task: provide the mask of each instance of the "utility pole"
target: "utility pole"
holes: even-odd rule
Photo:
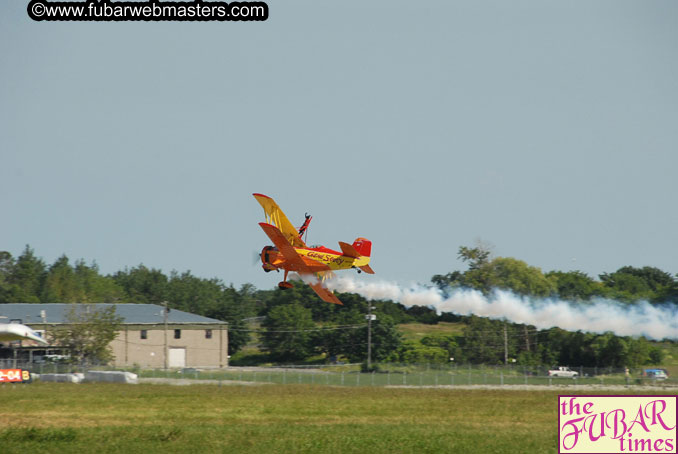
[[[526,351],[529,352],[530,352],[530,344],[528,330],[527,325],[524,325],[524,331],[526,347]]]
[[[163,307],[164,327],[164,369],[167,370],[168,368],[168,340],[167,336],[168,328],[168,304],[167,300],[162,302]]]
[[[376,319],[376,316],[371,313],[374,308],[368,300],[368,313],[367,317],[368,323],[368,338],[367,361],[367,370],[371,372],[371,324],[373,319]]]
[[[508,352],[507,331],[507,322],[505,322],[504,325],[503,329],[504,343],[504,364],[507,365],[508,363]]]

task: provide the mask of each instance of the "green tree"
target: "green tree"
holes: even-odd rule
[[[654,345],[650,347],[648,354],[648,359],[646,364],[653,365],[659,365],[663,363],[665,357],[665,353],[663,349]]]
[[[281,289],[277,288],[270,293],[270,297],[266,302],[266,308],[263,313],[267,313],[272,308],[281,305],[297,304],[304,307],[310,311],[313,320],[317,322],[328,322],[333,320],[337,314],[346,310],[350,310],[356,305],[362,305],[366,306],[365,300],[359,297],[355,298],[351,297],[346,298],[341,294],[343,306],[329,304],[321,300],[309,286],[299,280],[292,280],[293,287],[289,289]]]
[[[502,364],[504,361],[504,329],[506,325],[504,321],[496,320],[474,316],[470,316],[463,331],[463,335],[459,340],[459,348],[454,356],[456,361],[461,362],[467,362],[475,364]],[[515,343],[515,337],[507,335],[508,345],[507,343],[509,357],[515,357],[517,349]]]
[[[637,268],[629,266],[625,266],[612,273],[604,273],[600,275],[600,279],[608,290],[608,295],[613,298],[621,299],[631,302],[639,300],[646,300],[658,302],[664,301],[668,291],[675,285],[676,281],[671,275],[657,268],[647,266],[642,268]]]
[[[627,340],[621,337],[612,335],[609,340],[603,353],[604,353],[606,360],[606,365],[618,368],[626,366],[628,361],[629,346]]]
[[[53,343],[68,348],[71,353],[72,361],[81,364],[106,364],[113,359],[110,343],[114,340],[121,327],[122,318],[117,315],[115,305],[99,308],[93,305],[83,304],[73,304],[66,316],[64,325],[57,326],[48,332]]]
[[[429,307],[423,306],[412,306],[406,309],[406,313],[410,316],[417,322],[427,324],[437,324],[439,318],[435,310]]]
[[[650,300],[653,295],[652,291],[645,281],[640,277],[626,273],[613,273],[609,274],[601,274],[600,276],[607,290],[607,296],[613,299],[620,300],[627,302],[632,302],[644,299]]]
[[[311,317],[311,311],[298,304],[272,307],[262,325],[265,330],[262,336],[262,342],[264,349],[275,359],[281,361],[296,361],[312,355],[314,347],[312,342],[315,325]]]
[[[432,347],[436,347],[443,348],[447,353],[447,357],[453,357],[455,351],[458,347],[457,340],[455,336],[447,334],[433,334],[423,337],[420,341],[420,343],[425,346]]]
[[[229,322],[229,337],[228,352],[232,355],[244,347],[251,339],[250,331],[245,319],[256,315],[256,310],[259,303],[256,293],[256,289],[250,284],[245,284],[237,291],[232,285],[223,289],[217,305],[209,309],[204,315],[213,318]]]
[[[9,279],[13,269],[14,265],[14,260],[12,254],[6,251],[0,251],[0,284],[4,283]]]
[[[356,361],[361,361],[365,356],[367,341],[367,333],[361,328],[366,325],[365,314],[354,308],[345,311],[334,318],[331,322],[323,324],[323,330],[317,332],[314,341],[320,351],[324,353],[330,358],[337,357],[341,355],[352,358]]]
[[[13,269],[15,265],[13,255],[6,251],[0,251],[0,304],[12,302],[12,295],[17,291],[14,285],[10,283],[11,275]]]
[[[15,262],[7,281],[10,286],[11,293],[8,296],[13,303],[39,303],[46,272],[46,267],[44,262],[35,256],[34,251],[27,245],[22,253]]]
[[[590,277],[586,274],[580,271],[561,272],[559,271],[551,271],[544,276],[554,283],[557,295],[563,299],[574,301],[587,301],[596,296],[603,296],[605,292],[604,286]]]
[[[188,312],[203,315],[211,311],[218,306],[224,291],[224,285],[219,279],[204,279],[194,276],[188,271],[180,274],[173,270],[165,288],[165,295],[172,308],[179,309]]]
[[[336,319],[333,324],[325,325],[326,329],[335,326],[341,326],[345,328],[320,331],[316,337],[317,343],[322,351],[331,356],[343,355],[351,362],[363,362],[367,360],[368,340],[368,325],[365,319],[366,313],[354,308],[348,311],[341,317]],[[374,313],[377,318],[371,324],[371,356],[372,362],[376,363],[399,358],[397,353],[402,344],[402,337],[391,317],[378,311]]]
[[[644,338],[627,338],[628,349],[627,351],[626,358],[624,358],[624,367],[634,368],[646,364],[651,363],[650,353],[651,349],[650,343]]]
[[[637,268],[629,266],[626,266],[619,269],[616,273],[621,273],[630,274],[641,278],[652,291],[657,291],[664,287],[672,285],[675,281],[670,274],[654,267],[646,266],[641,268]]]
[[[474,270],[484,266],[488,263],[491,255],[491,251],[489,247],[482,245],[478,245],[474,248],[462,246],[460,247],[458,253],[458,258],[469,263],[470,270]]]
[[[523,261],[512,258],[498,257],[480,268],[468,271],[465,275],[465,280],[473,284],[469,286],[488,292],[494,289],[501,289],[510,290],[517,294],[544,297],[549,296],[555,292],[555,287],[551,281],[544,276],[539,268],[530,266]]]
[[[415,341],[406,341],[401,346],[398,353],[399,361],[403,363],[412,364],[425,364],[429,363],[436,364],[445,364],[449,362],[449,354],[447,350],[441,347],[423,345]]]
[[[83,301],[85,296],[76,279],[74,270],[71,266],[67,255],[62,255],[50,266],[45,279],[42,291],[41,302],[46,303],[74,303]]]
[[[163,274],[161,270],[148,268],[143,265],[139,265],[138,267],[118,272],[112,277],[116,284],[123,288],[127,296],[127,302],[142,304],[158,304],[167,300],[168,294],[168,280],[167,276]]]
[[[371,337],[372,343],[372,361],[376,363],[387,361],[400,347],[403,341],[402,336],[398,330],[395,323],[392,318],[384,314],[376,313],[377,319],[372,322],[372,333]],[[368,329],[366,325],[364,328],[357,330],[356,335],[357,339],[364,339],[363,348],[354,352],[350,357],[351,361],[365,361],[367,358],[367,333]]]
[[[460,246],[457,257],[464,262],[469,263],[469,270],[477,270],[486,266],[489,262],[491,251],[489,247],[480,243],[474,247]],[[458,271],[454,271],[444,275],[435,275],[430,279],[439,289],[444,290],[460,287],[475,287],[473,283],[466,279],[465,273]],[[481,274],[478,274],[477,277],[485,277]]]
[[[112,277],[100,275],[98,267],[95,261],[91,265],[87,265],[82,259],[75,262],[74,271],[75,277],[78,286],[84,296],[80,302],[87,303],[110,303],[123,302],[125,299],[125,293],[121,286],[118,285]]]
[[[658,291],[655,300],[659,302],[664,302],[673,303],[674,305],[678,305],[678,274],[676,279],[674,279],[674,283]]]
[[[459,257],[464,261],[469,263],[469,269],[463,273],[455,272],[444,276],[438,275],[434,276],[432,280],[439,288],[454,287],[467,287],[479,290],[487,294],[496,289],[510,290],[520,295],[528,295],[545,297],[555,293],[556,287],[552,281],[545,277],[539,268],[530,266],[524,262],[513,258],[498,257],[491,260],[489,249],[481,247],[471,248],[462,246],[459,250]]]

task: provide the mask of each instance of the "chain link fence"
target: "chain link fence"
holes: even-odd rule
[[[531,367],[514,365],[500,366],[442,364],[376,364],[373,371],[365,372],[362,364],[346,364],[342,365],[257,367],[232,367],[221,369],[184,368],[180,369],[145,369],[137,368],[115,369],[136,373],[142,382],[151,381],[193,380],[197,383],[219,383],[228,382],[246,384],[301,384],[343,386],[462,386],[477,385],[494,386],[517,385],[566,386],[581,385],[616,386],[635,386],[678,387],[678,379],[653,372],[662,369],[645,369],[570,367],[570,371],[575,372],[573,377],[553,376],[546,367]],[[0,368],[19,368],[29,370],[32,374],[83,373],[89,370],[114,370],[105,366],[84,366],[54,363],[23,363],[10,360],[0,360]]]

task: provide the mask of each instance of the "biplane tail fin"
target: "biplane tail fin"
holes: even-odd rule
[[[371,242],[364,238],[357,238],[352,245],[342,242],[338,242],[342,250],[342,255],[346,257],[350,257],[354,259],[358,259],[358,263],[353,266],[360,270],[369,274],[375,274],[371,267],[369,266],[371,250]],[[358,264],[362,262],[362,265]]]
[[[352,245],[355,250],[362,256],[369,257],[371,256],[371,250],[372,242],[364,238],[357,238]]]

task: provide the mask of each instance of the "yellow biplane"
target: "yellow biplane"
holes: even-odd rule
[[[306,213],[304,224],[298,229],[294,227],[273,199],[263,194],[254,193],[253,195],[263,208],[265,213],[266,222],[258,223],[274,245],[264,247],[261,254],[262,267],[266,272],[284,270],[284,280],[277,285],[282,289],[291,288],[292,284],[286,280],[290,271],[298,273],[302,278],[318,295],[324,301],[336,304],[342,304],[340,300],[330,291],[322,285],[322,281],[329,277],[334,270],[353,269],[371,274],[375,274],[369,265],[371,252],[371,242],[364,238],[358,238],[351,244],[339,242],[341,252],[330,249],[323,246],[308,247],[302,238],[312,218]]]

